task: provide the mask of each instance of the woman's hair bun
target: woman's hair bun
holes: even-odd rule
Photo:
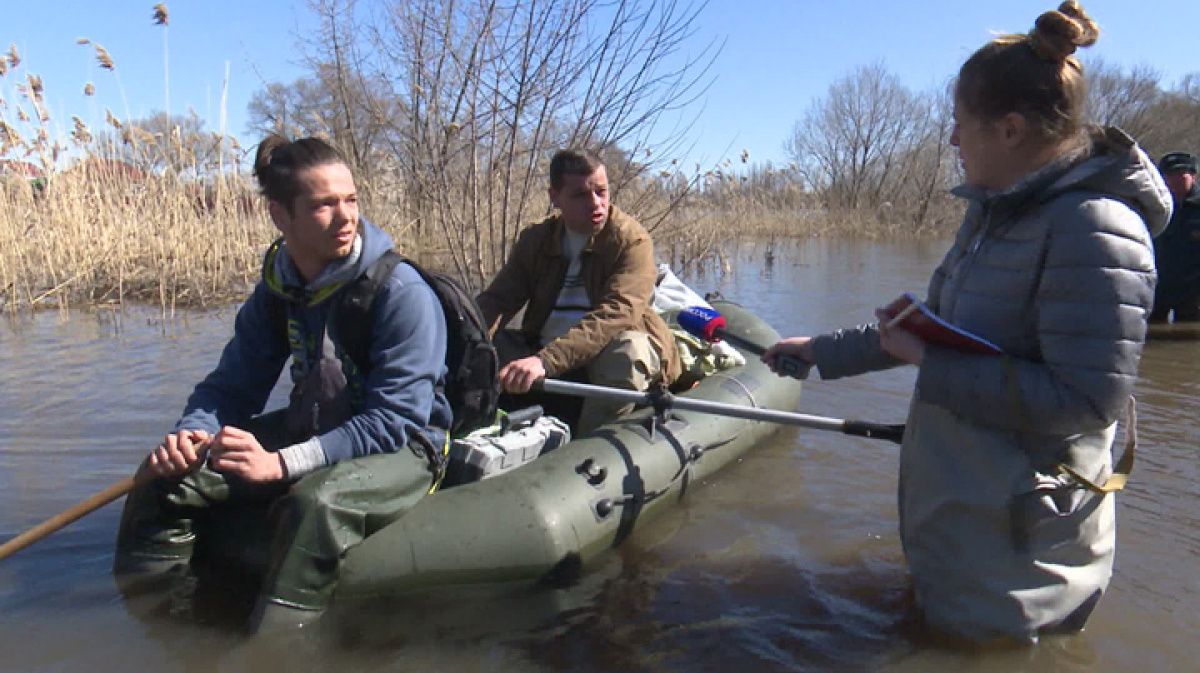
[[[1048,11],[1039,16],[1028,36],[1030,45],[1038,56],[1043,59],[1061,61],[1072,55],[1078,47],[1090,47],[1097,41],[1099,29],[1095,22],[1085,13],[1081,5],[1074,0],[1068,0],[1061,4],[1057,10]]]

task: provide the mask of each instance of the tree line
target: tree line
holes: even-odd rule
[[[323,136],[341,148],[355,170],[369,213],[413,254],[438,253],[443,266],[478,288],[499,266],[522,225],[548,212],[545,170],[551,154],[562,147],[584,146],[598,151],[606,161],[616,202],[639,217],[674,260],[693,261],[713,254],[736,233],[874,236],[939,236],[954,231],[962,210],[948,190],[961,179],[957,151],[949,145],[953,106],[950,81],[923,91],[911,89],[879,62],[853,68],[802,111],[784,145],[788,165],[753,162],[744,152],[712,166],[680,165],[692,136],[691,116],[711,81],[710,67],[721,48],[716,42],[694,52],[697,19],[705,6],[671,0],[380,0],[312,0],[319,27],[302,46],[308,73],[292,82],[271,82],[252,95],[248,131],[256,141],[269,133]],[[1089,113],[1096,122],[1123,127],[1155,157],[1173,150],[1200,152],[1200,72],[1169,86],[1152,66],[1121,67],[1094,60],[1085,64],[1090,84]],[[246,169],[248,152],[232,138],[209,131],[195,114],[121,121],[109,113],[105,128],[94,133],[77,120],[71,141],[98,156],[118,158],[152,174],[197,184]],[[15,89],[30,99],[33,116],[14,105],[0,117],[0,158],[20,152],[22,119],[45,140],[44,120],[38,127],[41,81],[31,76]],[[7,65],[17,66],[15,47]]]
[[[479,283],[498,266],[522,223],[545,212],[544,167],[554,149],[582,145],[600,149],[608,162],[617,201],[639,215],[669,246],[690,241],[712,251],[721,237],[696,230],[697,212],[719,213],[750,223],[774,217],[779,229],[803,220],[806,233],[919,236],[947,234],[957,226],[962,208],[948,191],[962,179],[956,150],[948,144],[953,122],[952,82],[920,92],[907,87],[881,63],[859,66],[834,83],[800,115],[784,145],[789,165],[777,166],[730,159],[712,167],[682,166],[672,159],[689,139],[686,123],[673,134],[652,133],[672,110],[689,107],[704,91],[715,48],[690,59],[680,53],[702,7],[685,7],[671,0],[605,3],[592,0],[537,0],[507,5],[491,0],[382,0],[367,14],[350,0],[316,0],[323,29],[309,45],[309,75],[290,83],[273,83],[255,95],[250,105],[251,129],[260,136],[276,130],[325,135],[347,151],[372,200],[394,219],[386,224],[422,237],[437,237],[460,274]],[[1085,65],[1090,84],[1089,113],[1097,123],[1118,125],[1137,138],[1153,157],[1175,150],[1200,151],[1200,72],[1170,87],[1151,66],[1124,68],[1093,60]],[[755,229],[726,223],[722,231]]]

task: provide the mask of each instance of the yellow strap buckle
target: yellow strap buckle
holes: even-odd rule
[[[1101,494],[1114,493],[1124,489],[1133,468],[1137,442],[1136,419],[1136,401],[1132,395],[1128,399],[1124,431],[1125,437],[1125,450],[1115,466],[1112,473],[1103,485],[1097,485],[1077,472],[1066,464],[1059,465],[1059,470],[1069,475],[1090,491]]]

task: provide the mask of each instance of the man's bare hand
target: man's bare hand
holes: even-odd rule
[[[232,426],[226,426],[211,439],[209,450],[209,465],[213,470],[229,475],[234,475],[251,482],[269,482],[284,479],[283,462],[278,454],[266,451],[252,433]]]
[[[203,463],[205,443],[209,441],[210,437],[207,432],[194,430],[184,430],[179,432],[166,435],[163,441],[148,457],[143,465],[143,469],[149,470],[155,477],[178,478],[188,473]]]
[[[502,391],[514,394],[522,394],[528,392],[535,381],[545,377],[546,373],[543,362],[536,356],[532,356],[511,362],[503,367],[498,374],[499,383]]]

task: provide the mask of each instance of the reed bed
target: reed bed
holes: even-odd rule
[[[241,296],[258,276],[262,251],[276,234],[262,206],[238,179],[215,184],[208,198],[195,188],[167,178],[133,179],[103,172],[74,170],[53,176],[43,193],[20,181],[8,180],[0,196],[0,304],[5,312],[135,302],[157,304],[167,312],[179,306],[205,306],[224,303]]]
[[[53,176],[41,191],[25,179],[8,177],[0,190],[0,310],[6,313],[135,303],[157,305],[167,314],[177,308],[225,305],[242,299],[259,276],[262,253],[277,234],[262,202],[245,177],[234,175],[203,183],[186,183],[168,176],[131,176],[97,159]],[[659,259],[681,272],[714,259],[728,268],[723,252],[735,240],[827,237],[868,238],[948,235],[949,214],[940,225],[917,230],[888,219],[886,212],[833,212],[802,204],[771,206],[743,196],[728,195],[716,200],[698,194],[672,204],[639,198],[635,213],[646,223],[656,241]],[[434,268],[448,267],[447,237],[431,232],[419,236],[405,221],[405,203],[391,199],[378,201],[378,209],[364,203],[364,214],[388,230],[405,253]]]
[[[150,19],[163,36],[165,111],[144,119],[120,119],[109,110],[90,127],[79,117],[52,119],[42,78],[28,69],[15,45],[0,55],[0,314],[138,303],[159,306],[166,315],[178,308],[224,305],[242,299],[259,276],[262,252],[277,234],[244,169],[246,153],[233,137],[207,131],[198,117],[170,115],[166,4],[158,3]],[[559,143],[581,147],[600,137],[626,137],[635,120],[614,112],[608,127],[579,130],[561,140],[517,126],[499,129],[437,117],[393,120],[384,117],[348,118],[309,132],[331,139],[352,160],[364,214],[391,234],[402,252],[430,267],[459,275],[469,287],[478,288],[498,269],[520,226],[549,211],[544,194],[545,160]],[[650,148],[624,151],[611,144],[607,158],[615,203],[645,224],[655,239],[659,258],[680,272],[715,259],[728,266],[722,251],[738,238],[944,236],[958,219],[940,198],[915,204],[888,203],[848,212],[831,211],[820,194],[806,192],[795,170],[754,169],[743,151],[740,174],[729,159],[711,170],[684,175],[671,160],[666,171],[635,163],[634,156],[650,161]],[[95,96],[99,87],[116,87],[125,98],[117,64],[105,48],[83,37],[76,42],[99,67],[98,78],[82,85],[85,96]],[[619,59],[601,70],[642,73],[654,63]],[[615,111],[636,109],[636,87],[609,102]],[[537,120],[538,128],[569,125],[552,115],[575,110],[567,98],[568,104]],[[373,146],[364,139],[389,134],[406,142]],[[340,81],[316,81],[340,96],[348,96],[355,87],[332,86]],[[337,109],[378,109],[340,99]],[[616,23],[607,39],[619,40],[628,26]],[[505,71],[485,75],[505,84],[512,76]],[[546,44],[558,53],[560,38],[555,32]],[[492,118],[524,118],[501,109]],[[515,109],[541,107],[523,98]],[[649,103],[665,110],[674,98]],[[462,91],[479,89],[479,82],[465,82]],[[685,26],[691,14],[675,18]],[[457,133],[470,125],[475,134]]]
[[[25,72],[15,47],[0,57],[0,84],[13,83],[8,99],[19,102],[0,111],[0,239],[0,314],[134,303],[156,305],[167,315],[177,308],[227,305],[243,298],[259,277],[262,253],[277,233],[243,166],[244,152],[234,138],[205,131],[199,119],[161,114],[144,120],[120,120],[106,110],[104,128],[95,133],[74,116],[69,138],[58,132],[44,103],[41,77]],[[681,272],[714,259],[728,267],[723,251],[736,239],[832,236],[857,237],[943,235],[946,216],[924,217],[922,228],[902,225],[912,207],[884,205],[852,212],[829,211],[818,194],[809,193],[779,171],[737,176],[727,161],[718,169],[689,176],[667,170],[654,174],[618,151],[612,169],[615,203],[644,223],[655,239],[659,259]],[[458,275],[477,289],[497,270],[519,227],[549,211],[542,189],[546,166],[535,162],[515,178],[498,170],[472,171],[453,165],[441,166],[434,181],[425,169],[406,173],[394,152],[368,156],[357,172],[363,213],[390,234],[402,252],[432,268]],[[115,65],[104,48],[82,39],[104,70],[115,73]],[[46,175],[32,181],[30,170]]]

